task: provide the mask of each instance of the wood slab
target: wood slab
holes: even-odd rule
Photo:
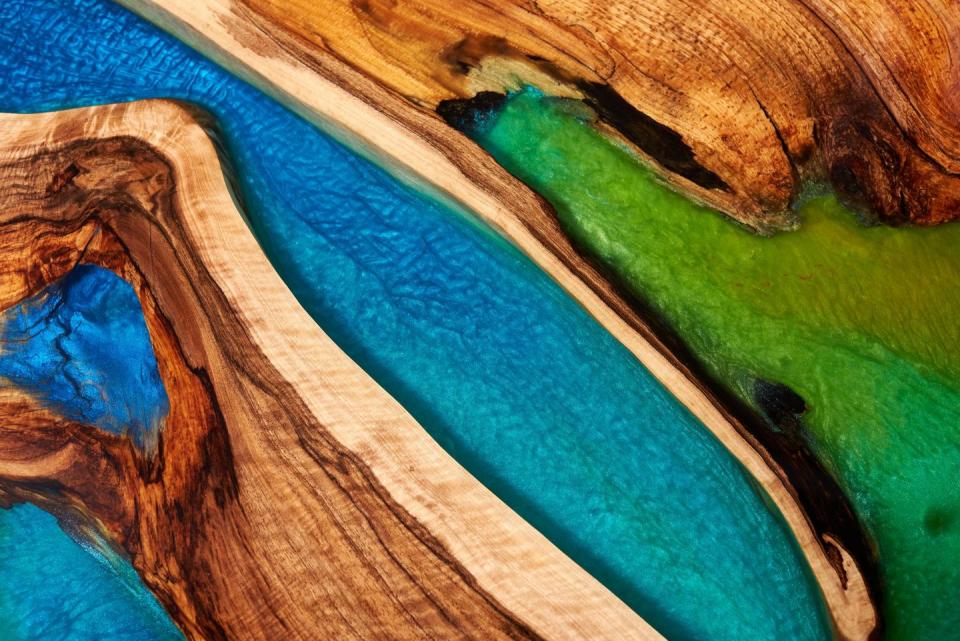
[[[583,97],[606,120],[606,126],[654,163],[669,183],[761,230],[792,224],[787,207],[803,180],[827,178],[866,212],[888,222],[941,222],[959,213],[955,117],[953,68],[957,45],[956,16],[937,3],[910,3],[909,20],[895,20],[901,0],[889,0],[889,11],[869,2],[862,12],[785,0],[764,3],[657,0],[653,2],[494,1],[370,0],[316,4],[305,0],[118,0],[253,83],[406,180],[456,206],[470,210],[520,248],[557,281],[713,432],[769,495],[792,529],[820,586],[839,637],[866,640],[878,626],[873,553],[844,496],[811,457],[797,456],[792,444],[762,431],[753,414],[707,383],[664,329],[652,325],[637,305],[576,251],[561,229],[550,206],[493,162],[485,152],[445,123],[436,112],[444,100],[471,96],[479,91],[532,82],[553,93]],[[905,58],[911,42],[930,50],[928,83],[894,83],[902,69],[920,68],[912,58],[883,76],[881,54]],[[849,28],[851,41],[831,21],[859,21],[877,37]],[[890,40],[890,47],[866,47]]]
[[[213,124],[199,113],[170,101],[144,101],[37,115],[0,115],[0,311],[35,294],[82,262],[108,268],[132,284],[141,303],[170,406],[155,453],[147,455],[128,438],[64,419],[22,392],[5,386],[0,392],[0,505],[29,501],[57,515],[73,532],[126,557],[190,640],[441,639],[662,639],[653,629],[482,486],[443,451],[409,415],[318,328],[269,265],[235,205],[208,130]]]

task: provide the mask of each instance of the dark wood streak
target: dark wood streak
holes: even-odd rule
[[[705,189],[729,191],[729,186],[715,173],[697,162],[692,149],[677,131],[655,120],[629,103],[608,84],[596,82],[580,81],[578,85],[585,95],[585,102],[594,109],[600,119],[611,126],[668,172],[675,173]]]

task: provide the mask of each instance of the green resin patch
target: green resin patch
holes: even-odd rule
[[[883,612],[887,639],[942,640],[960,630],[960,225],[925,228],[866,227],[831,195],[810,196],[797,208],[798,228],[766,238],[750,232],[719,213],[698,205],[665,187],[630,152],[595,129],[579,103],[547,97],[529,88],[510,96],[495,116],[478,122],[471,135],[508,169],[553,203],[563,227],[578,246],[611,269],[637,296],[660,314],[715,378],[756,409],[763,411],[756,395],[772,383],[788,386],[805,400],[806,410],[795,423],[825,466],[836,476],[877,547],[884,594]]]

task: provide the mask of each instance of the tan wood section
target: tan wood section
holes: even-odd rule
[[[439,101],[532,82],[553,93],[583,98],[675,186],[759,229],[791,224],[786,209],[802,179],[830,178],[845,196],[887,222],[940,222],[957,213],[956,87],[957,14],[934,2],[857,3],[859,10],[821,0],[777,0],[768,3],[655,0],[650,2],[545,0],[531,1],[358,0],[317,3],[304,0],[119,0],[126,5],[276,97],[303,116],[437,197],[472,212],[513,242],[572,295],[714,433],[764,488],[791,527],[818,581],[840,638],[865,640],[879,623],[865,568],[874,561],[860,531],[813,516],[822,499],[813,483],[801,483],[788,452],[776,456],[762,445],[740,414],[696,375],[622,293],[577,252],[562,231],[550,206],[503,170],[487,154],[436,116]],[[918,66],[906,43],[924,43],[926,81],[895,81]]]
[[[594,639],[659,641],[659,634],[481,485],[443,451],[405,411],[329,339],[300,306],[267,261],[236,208],[202,115],[171,101],[146,101],[36,115],[0,115],[0,309],[9,309],[82,263],[107,267],[131,283],[139,297],[170,404],[156,451],[146,454],[128,438],[63,419],[21,391],[0,388],[0,505],[30,501],[57,515],[74,530],[127,557],[189,640],[444,639]]]

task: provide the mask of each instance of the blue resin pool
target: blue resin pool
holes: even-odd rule
[[[8,1],[0,6],[0,78],[0,110],[37,111],[150,97],[172,97],[195,101],[216,114],[235,167],[253,229],[283,278],[326,332],[410,411],[446,449],[498,495],[671,639],[822,639],[830,636],[819,594],[790,535],[731,457],[626,351],[528,260],[495,235],[403,186],[380,169],[348,151],[265,96],[118,7],[91,0]]]
[[[152,443],[168,410],[168,400],[157,370],[157,364],[139,301],[131,286],[109,270],[91,265],[80,265],[36,295],[0,314],[0,385],[16,385],[66,417],[118,434],[126,433],[141,446]],[[184,638],[129,565],[110,552],[110,558],[86,550],[61,530],[52,516],[31,505],[19,505],[9,510],[0,510],[0,641],[171,641]]]
[[[97,426],[112,433],[129,435],[140,447],[155,445],[156,435],[169,408],[140,304],[132,286],[110,271],[93,265],[80,265],[35,296],[0,314],[0,381],[7,381],[29,392],[67,418]]]
[[[2,512],[0,520],[0,638],[4,641],[183,641],[182,635],[150,593],[143,587],[130,565],[119,565],[119,572],[103,558],[90,553],[62,531],[52,516],[31,505],[20,505]]]

